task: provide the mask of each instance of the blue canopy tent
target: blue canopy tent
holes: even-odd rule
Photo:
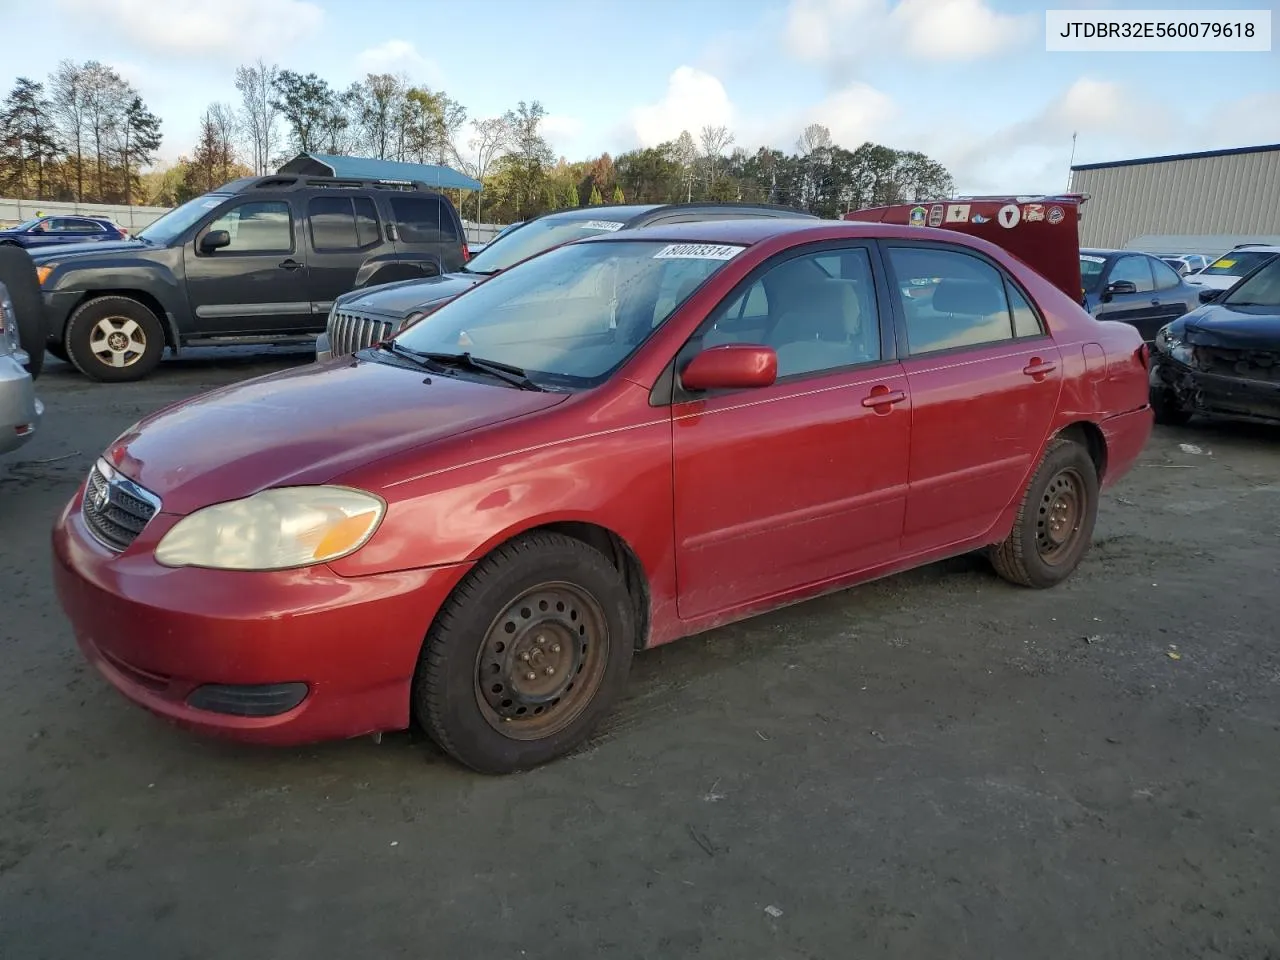
[[[282,166],[278,173],[345,179],[359,179],[392,182],[420,182],[435,188],[480,191],[483,185],[478,181],[446,166],[312,153],[302,153]]]

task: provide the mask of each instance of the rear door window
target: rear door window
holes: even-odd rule
[[[374,202],[370,197],[320,196],[312,199],[308,206],[308,212],[313,248],[318,251],[339,251],[356,250],[375,245],[379,240],[378,220]]]
[[[389,198],[389,203],[401,242],[426,244],[453,243],[460,244],[462,240],[453,216],[441,197],[396,195]]]
[[[1163,261],[1151,259],[1150,263],[1154,276],[1156,290],[1164,290],[1171,289],[1179,286],[1181,282],[1180,274],[1173,268]]]

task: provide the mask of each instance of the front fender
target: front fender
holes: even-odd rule
[[[72,310],[86,300],[98,295],[133,295],[162,313],[160,318],[178,343],[177,330],[188,324],[190,313],[182,277],[169,265],[142,257],[125,257],[105,254],[101,257],[78,257],[73,261],[55,264],[42,285],[50,336],[59,336]]]

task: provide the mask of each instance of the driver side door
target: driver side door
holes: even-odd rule
[[[188,296],[197,334],[212,336],[254,336],[314,332],[304,249],[297,235],[294,211],[288,199],[247,199],[223,208],[216,217],[199,229],[184,250]],[[231,244],[218,249],[204,250],[202,240],[214,231],[227,231]]]
[[[778,377],[773,386],[690,394],[677,383],[672,412],[674,513],[679,616],[687,621],[713,617],[840,579],[896,558],[900,551],[907,493],[911,408],[906,377],[894,354],[891,314],[874,244],[863,242],[778,255],[755,270],[706,319],[675,360],[677,372],[703,349],[726,343],[764,343],[778,352]],[[828,267],[837,258],[844,265],[838,277]]]
[[[1154,290],[1154,280],[1149,257],[1137,254],[1127,254],[1119,257],[1112,263],[1107,274],[1103,279],[1103,293],[1095,315],[1098,319],[1127,322],[1137,328],[1147,340],[1151,339],[1158,328],[1162,309]],[[1128,281],[1135,285],[1136,293],[1106,293],[1107,286],[1118,281]]]

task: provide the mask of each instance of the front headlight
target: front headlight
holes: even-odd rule
[[[233,570],[279,570],[309,566],[348,556],[369,541],[385,514],[385,501],[371,494],[343,487],[325,485],[270,489],[241,500],[206,507],[182,519],[163,537],[155,552],[156,561],[170,567],[191,566]]]
[[[440,303],[430,304],[413,311],[404,318],[395,329],[395,334],[399,334],[420,321],[430,315],[443,306],[443,302]]]

